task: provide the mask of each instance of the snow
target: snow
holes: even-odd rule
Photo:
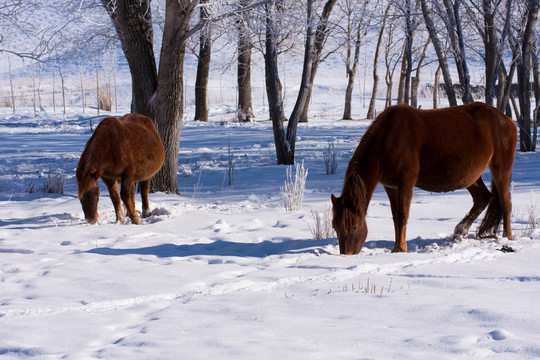
[[[87,225],[77,195],[74,170],[90,133],[90,119],[94,125],[102,118],[80,114],[80,109],[68,109],[67,118],[51,109],[34,116],[33,109],[18,109],[17,116],[0,107],[0,358],[13,359],[275,359],[434,359],[486,358],[491,359],[540,359],[540,230],[527,226],[530,212],[539,217],[539,153],[517,154],[512,185],[514,241],[473,239],[474,225],[469,238],[455,244],[449,241],[454,227],[469,209],[472,201],[466,190],[439,195],[415,190],[407,234],[408,253],[390,254],[394,235],[388,199],[381,187],[376,190],[368,212],[369,237],[360,255],[340,256],[336,238],[315,240],[309,228],[314,224],[312,212],[330,209],[330,194],[340,194],[346,165],[368,124],[367,120],[339,121],[341,99],[329,94],[324,103],[312,106],[313,119],[298,128],[297,157],[309,171],[302,211],[285,212],[280,191],[286,177],[286,167],[276,165],[272,128],[263,106],[256,108],[257,122],[246,124],[231,123],[218,110],[208,124],[185,120],[182,134],[179,165],[180,196],[160,193],[150,195],[152,214],[142,226],[116,224],[113,208],[104,185],[99,205],[99,224]],[[49,172],[65,174],[65,194],[26,193],[30,181],[39,186]],[[338,152],[337,175],[326,175],[322,153],[332,140]],[[234,164],[233,184],[229,186],[227,178],[229,137]],[[515,252],[502,252],[503,245],[511,247]]]

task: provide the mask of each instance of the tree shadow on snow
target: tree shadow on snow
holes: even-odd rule
[[[88,253],[113,256],[132,255],[153,255],[159,258],[199,256],[251,257],[262,258],[269,256],[276,255],[311,253],[324,253],[323,247],[336,243],[336,239],[308,240],[302,240],[285,238],[278,242],[270,241],[265,241],[258,243],[240,243],[221,240],[217,240],[211,243],[178,245],[174,244],[164,244],[148,247],[123,249],[102,247],[86,251]]]

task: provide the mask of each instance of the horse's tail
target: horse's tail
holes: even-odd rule
[[[498,229],[502,220],[503,213],[500,201],[500,196],[499,191],[494,181],[491,181],[491,194],[492,194],[490,202],[487,208],[486,213],[481,223],[476,232],[478,238],[496,238]]]

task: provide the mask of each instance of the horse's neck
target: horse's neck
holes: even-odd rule
[[[347,172],[347,182],[344,186],[344,193],[351,197],[360,197],[363,201],[365,205],[365,210],[366,210],[376,187],[380,179],[378,167],[366,162],[357,162],[357,161],[350,164]]]

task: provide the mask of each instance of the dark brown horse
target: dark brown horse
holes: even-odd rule
[[[116,221],[123,223],[125,219],[121,205],[121,199],[124,203],[129,217],[133,224],[140,224],[140,219],[135,209],[135,183],[139,181],[139,189],[141,194],[143,209],[142,214],[144,218],[150,215],[148,198],[150,181],[152,177],[161,167],[164,161],[164,148],[152,120],[145,116],[138,114],[128,114],[121,119],[109,117],[101,121],[88,141],[79,161],[76,173],[79,197],[87,221],[92,224],[96,223],[98,216],[97,206],[100,193],[98,179],[101,178],[107,187],[116,212]],[[121,191],[118,190],[117,182],[121,182]]]
[[[420,110],[404,105],[390,107],[378,116],[365,133],[350,161],[346,173],[341,197],[337,198],[332,194],[333,212],[333,226],[337,233],[341,254],[356,254],[360,252],[367,236],[366,215],[369,202],[378,183],[383,185],[389,197],[395,230],[395,242],[393,252],[406,252],[406,228],[414,186],[432,192],[448,192],[466,187],[473,199],[473,207],[455,228],[453,239],[466,236],[471,225],[487,206],[487,212],[477,231],[477,237],[495,237],[501,221],[503,221],[503,235],[512,240],[510,219],[511,202],[509,189],[517,139],[516,127],[510,119],[497,109],[481,103],[471,104],[436,110]],[[492,179],[491,192],[487,189],[480,176],[489,165]]]

